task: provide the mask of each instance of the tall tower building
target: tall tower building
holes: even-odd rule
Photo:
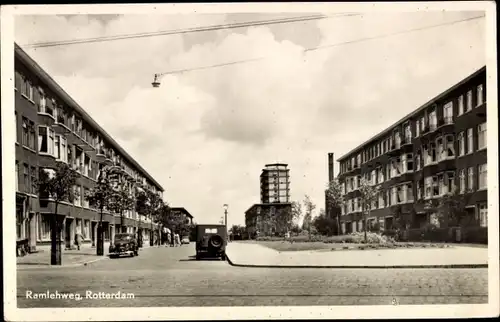
[[[288,164],[276,163],[274,164],[267,164],[263,170],[260,176],[261,198],[261,203],[290,203],[290,192],[289,169],[287,168]]]

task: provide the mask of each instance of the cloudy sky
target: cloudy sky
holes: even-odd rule
[[[307,49],[385,35],[480,16],[482,12],[440,12],[366,13],[362,15],[304,22],[185,34],[25,50],[166,189],[164,199],[174,206],[183,206],[194,215],[198,223],[218,222],[223,211],[222,204],[229,203],[229,224],[244,224],[244,211],[259,200],[259,174],[265,163],[284,162],[290,166],[292,200],[303,200],[305,194],[309,194],[320,210],[324,204],[324,190],[327,180],[327,152],[334,152],[339,157],[485,64],[485,20],[479,19],[418,31],[304,52]],[[154,15],[61,15],[17,16],[15,22],[15,41],[22,46],[31,43],[169,30],[306,15],[311,14],[231,14]],[[160,88],[151,88],[154,73],[212,65],[267,56],[260,61],[164,76]]]

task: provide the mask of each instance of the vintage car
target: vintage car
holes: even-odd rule
[[[139,256],[138,251],[139,249],[137,240],[134,234],[126,233],[120,233],[115,235],[115,240],[114,244],[110,245],[109,250],[109,254],[110,258],[119,257],[123,255],[127,255],[132,257],[135,256]]]
[[[195,229],[196,231],[196,259],[198,260],[204,257],[213,257],[220,258],[225,261],[226,257],[227,233],[226,225],[215,225],[197,225]]]
[[[190,242],[189,236],[183,236],[181,240],[181,244],[189,244]]]

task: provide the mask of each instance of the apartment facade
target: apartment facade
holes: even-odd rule
[[[97,237],[97,226],[100,216],[97,210],[92,208],[84,196],[93,188],[102,168],[109,165],[113,170],[113,180],[128,185],[132,193],[137,189],[148,189],[162,195],[164,188],[150,175],[65,92],[43,69],[16,44],[15,49],[15,66],[16,178],[16,233],[18,242],[27,241],[32,251],[36,246],[50,243],[50,218],[56,212],[53,200],[39,196],[36,183],[40,171],[52,172],[57,162],[65,162],[80,174],[74,189],[77,196],[73,203],[63,202],[58,207],[58,215],[63,217],[63,238],[66,248],[72,248],[76,232],[81,233],[85,242],[95,244]],[[127,211],[124,215],[123,222],[119,214],[115,214],[105,211],[103,218],[105,240],[112,240],[115,232],[123,232],[136,233],[140,227],[147,240],[151,226],[149,219],[132,211]]]
[[[286,203],[290,202],[290,178],[288,164],[276,163],[274,164],[266,164],[260,176],[261,203]]]
[[[341,211],[341,230],[345,233],[363,230],[359,187],[362,178],[381,188],[378,198],[373,202],[367,224],[371,226],[378,222],[382,229],[391,229],[394,223],[394,211],[397,205],[403,213],[412,213],[412,227],[417,228],[429,223],[438,224],[435,215],[427,213],[424,208],[426,201],[441,197],[457,188],[464,195],[471,225],[487,226],[487,189],[486,66],[471,75],[417,109],[393,125],[338,159],[340,166],[339,180],[344,192],[345,204]]]

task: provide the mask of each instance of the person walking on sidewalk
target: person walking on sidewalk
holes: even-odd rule
[[[77,231],[75,235],[75,244],[78,250],[80,250],[80,249],[82,242],[82,236],[80,232],[81,231]]]

